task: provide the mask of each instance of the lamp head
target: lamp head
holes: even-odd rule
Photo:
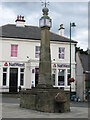
[[[76,27],[75,23],[74,22],[70,25],[73,27]]]

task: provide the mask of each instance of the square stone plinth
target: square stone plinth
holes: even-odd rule
[[[62,112],[69,112],[70,110],[69,96],[69,92],[67,92],[63,90],[56,88],[43,88],[45,89],[41,88],[42,89],[38,88],[34,88],[30,90],[27,90],[21,91],[20,103],[20,107],[27,108],[34,110],[45,112],[57,113]],[[58,101],[55,99],[58,94],[61,94],[59,95],[63,96],[63,100],[61,100],[61,96]]]

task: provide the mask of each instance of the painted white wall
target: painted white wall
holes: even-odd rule
[[[35,73],[36,72],[32,73],[32,69],[34,69],[39,66],[39,59],[37,58],[35,58],[35,46],[40,46],[40,41],[38,40],[31,40],[23,39],[7,38],[3,38],[2,43],[2,60],[0,57],[0,61],[1,69],[0,71],[2,71],[2,68],[5,62],[21,62],[25,63],[26,67],[27,66],[25,70],[25,86],[24,84],[23,88],[30,88],[30,87],[32,80],[35,80]],[[70,63],[70,44],[68,43],[63,42],[59,42],[51,41],[50,45],[51,51],[51,58],[52,62],[58,63],[63,64],[61,63],[68,64]],[[76,78],[75,77],[75,44],[72,44],[71,48],[72,52],[71,51],[72,60],[71,58],[72,62],[71,60],[72,66],[72,77]],[[11,55],[11,44],[17,44],[18,46],[18,53],[17,58],[12,58]],[[64,47],[65,49],[65,58],[64,60],[60,60],[58,56],[59,47]],[[75,90],[75,85],[74,82],[72,85],[72,89]],[[7,85],[9,86],[9,72],[8,75],[8,81]],[[0,72],[0,75],[1,73],[0,79],[2,79],[2,72]],[[27,64],[28,60],[32,61],[31,62],[30,61],[28,65]],[[20,81],[18,81],[18,86],[20,85]],[[1,44],[1,38],[0,40],[0,46]],[[2,86],[2,83],[0,83],[0,86]],[[69,87],[65,88],[68,89],[69,89]],[[52,60],[55,59],[55,61]],[[28,56],[29,58],[26,57]],[[30,66],[30,71],[29,69]],[[56,77],[58,77],[57,75]],[[29,67],[28,66],[29,64]],[[9,68],[8,69],[9,71]]]
[[[37,58],[35,58],[35,46],[40,46],[40,41],[36,40],[27,40],[11,39],[3,39],[2,46],[3,46],[2,51],[2,60],[4,61],[8,60],[9,61],[25,61],[29,60],[27,58],[28,55],[29,57],[29,59],[36,59],[37,61]],[[51,42],[51,58],[52,60],[55,59],[55,61],[65,63],[69,63],[70,61],[70,47],[69,43],[65,43],[57,42],[53,41],[55,42]],[[18,46],[18,54],[17,58],[12,58],[11,55],[11,44],[17,44]],[[58,53],[59,47],[64,47],[65,49],[65,58],[64,60],[60,60],[58,57]],[[75,46],[73,43],[71,49],[72,50],[71,54],[72,58],[72,63],[76,64],[75,63]],[[7,54],[6,52],[7,50]]]
[[[65,63],[70,63],[70,44],[69,43],[65,43],[64,41],[64,43],[60,42],[52,42],[51,40],[51,58],[52,60],[55,59],[55,61],[59,62],[60,64],[60,62]],[[64,47],[65,49],[65,59],[63,60],[64,59],[60,60],[58,56],[59,47]],[[72,53],[71,51],[71,62],[75,64],[75,44],[72,44],[71,49]]]

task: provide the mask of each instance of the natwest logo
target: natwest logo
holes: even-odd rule
[[[53,67],[56,67],[56,64],[53,64]]]
[[[4,66],[8,66],[8,63],[6,62],[5,61]]]

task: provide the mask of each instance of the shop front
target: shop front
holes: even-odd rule
[[[70,88],[69,77],[70,79],[70,68],[69,64],[53,64],[52,67],[52,74],[53,86],[56,87],[61,88],[59,89],[69,90]],[[75,70],[72,69],[72,76],[75,76]],[[74,90],[75,89],[75,85],[72,85],[72,89]]]
[[[70,75],[70,68],[69,64],[52,64],[52,77],[53,85],[54,87],[58,87],[58,88],[66,90],[70,90],[70,85],[69,81]],[[35,68],[35,86],[37,86],[39,77],[39,68],[37,68],[39,67]],[[75,91],[75,83],[72,83],[72,90]],[[75,76],[75,69],[72,69],[72,76]]]
[[[24,85],[25,80],[24,82],[25,77],[24,73],[25,69],[25,64],[24,63],[20,63],[16,62],[18,63],[14,62],[4,62],[2,68],[1,72],[2,76],[2,80],[1,85],[2,92],[14,92],[12,93],[17,92],[19,91],[18,87],[19,88],[20,85],[23,89]]]

